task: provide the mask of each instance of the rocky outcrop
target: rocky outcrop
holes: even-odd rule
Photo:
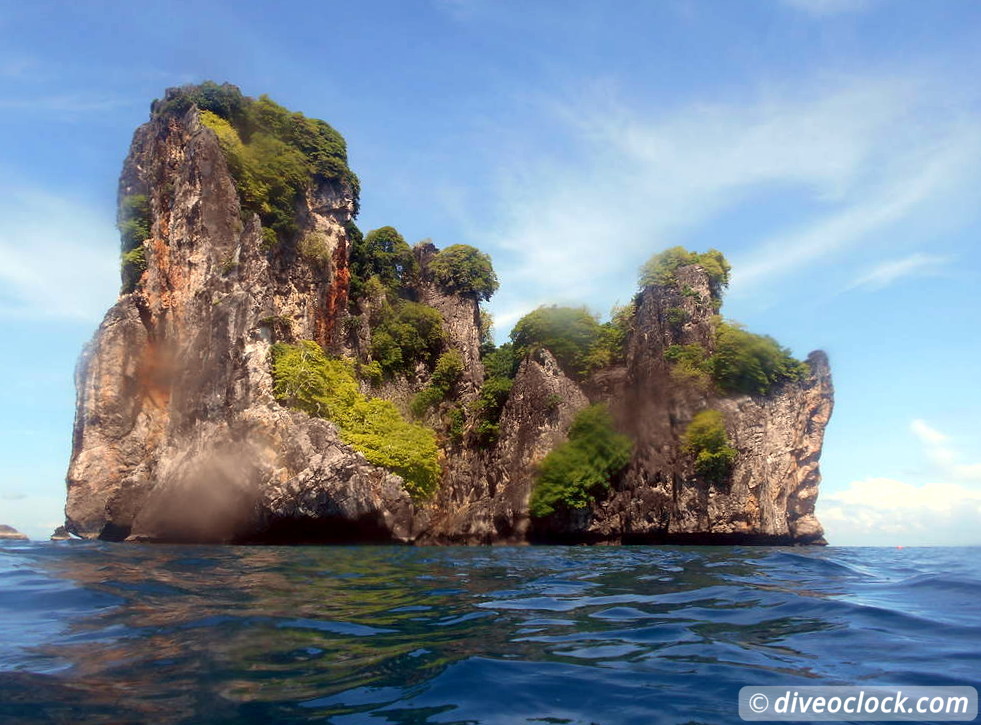
[[[0,541],[25,541],[29,540],[29,537],[10,526],[0,524]]]
[[[423,243],[414,250],[418,270],[405,295],[438,311],[443,326],[442,350],[458,350],[465,368],[449,399],[426,411],[423,419],[439,433],[442,477],[432,498],[412,500],[401,477],[374,464],[344,442],[334,423],[283,407],[274,394],[270,352],[274,343],[313,340],[329,352],[370,364],[373,318],[381,304],[365,297],[348,312],[350,225],[356,206],[356,192],[347,181],[312,175],[292,214],[296,230],[272,245],[259,216],[245,210],[218,136],[193,107],[157,113],[137,131],[120,180],[120,197],[147,196],[149,237],[141,245],[145,262],[109,312],[79,361],[76,376],[78,397],[66,510],[66,530],[76,536],[114,540],[224,542],[316,542],[519,543],[529,541],[731,543],[823,543],[822,530],[814,515],[822,440],[834,401],[828,362],[823,353],[811,353],[808,377],[784,383],[766,395],[724,395],[703,381],[680,378],[664,352],[673,345],[697,345],[711,353],[716,340],[717,308],[705,269],[693,264],[676,270],[674,284],[649,287],[639,292],[622,359],[583,379],[568,375],[547,349],[534,350],[520,363],[493,442],[475,435],[485,371],[481,362],[481,321],[477,295],[442,290],[426,271],[436,247]],[[608,404],[618,429],[634,441],[633,459],[592,506],[537,521],[528,514],[538,463],[565,438],[578,412],[596,401]],[[681,440],[696,413],[709,408],[721,411],[737,459],[724,482],[703,481]],[[386,397],[407,414],[412,398],[427,386],[432,370],[422,363],[381,383],[361,381],[363,392]]]
[[[623,427],[636,442],[634,459],[615,493],[595,509],[585,530],[603,540],[632,542],[763,543],[823,543],[823,531],[813,513],[820,476],[818,468],[824,433],[833,405],[833,389],[826,355],[817,351],[808,358],[809,375],[800,381],[788,381],[766,396],[743,395],[720,397],[716,389],[679,379],[663,353],[669,346],[697,344],[710,351],[714,346],[716,318],[706,274],[699,266],[678,269],[676,286],[647,288],[640,295],[622,377],[605,392]],[[682,445],[682,435],[696,413],[709,407],[723,411],[730,440],[738,453],[733,471],[724,483],[705,482],[694,473],[691,456]]]
[[[346,225],[353,212],[352,190],[320,178],[297,205],[298,236],[317,231],[329,244],[329,261],[304,259],[294,242],[266,251],[258,217],[243,213],[236,189],[215,133],[201,124],[195,107],[180,115],[159,114],[137,131],[121,178],[120,195],[146,194],[151,214],[151,237],[143,243],[147,263],[136,291],[122,294],[82,356],[76,374],[78,396],[72,456],[67,478],[66,528],[85,538],[185,541],[340,540],[410,540],[414,509],[398,478],[374,466],[343,443],[330,423],[289,411],[274,400],[269,361],[273,338],[312,339],[329,348],[340,346],[338,326],[346,307]],[[296,525],[296,534],[281,533]]]

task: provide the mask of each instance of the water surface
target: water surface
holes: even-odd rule
[[[738,723],[737,692],[744,685],[874,684],[979,686],[981,670],[981,549],[796,549],[729,547],[557,547],[491,548],[151,546],[68,542],[0,545],[0,722],[5,723],[547,723]]]

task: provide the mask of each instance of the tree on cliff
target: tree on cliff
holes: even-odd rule
[[[395,290],[402,286],[417,269],[417,265],[411,249],[401,234],[393,226],[385,226],[368,232],[365,236],[349,233],[351,244],[350,256],[351,288],[350,294],[354,300],[361,296],[364,284],[371,278],[376,276],[387,289]]]
[[[681,266],[698,265],[704,269],[708,277],[710,289],[714,298],[720,299],[723,291],[728,285],[731,266],[722,253],[714,249],[704,253],[691,252],[680,246],[674,246],[654,255],[642,266],[640,276],[640,287],[675,285],[675,273]]]
[[[457,244],[448,247],[437,253],[429,263],[429,270],[435,282],[449,292],[475,295],[478,299],[489,300],[499,286],[489,255],[469,245]]]

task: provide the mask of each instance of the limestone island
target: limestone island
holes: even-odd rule
[[[826,354],[814,352],[801,362],[769,337],[754,334],[719,316],[730,267],[721,253],[667,249],[646,262],[634,299],[603,323],[585,308],[541,307],[517,322],[506,344],[495,346],[483,304],[499,286],[489,256],[468,245],[408,244],[393,226],[362,233],[356,225],[360,183],[348,165],[345,141],[329,124],[283,108],[265,96],[249,99],[232,85],[207,83],[168,90],[135,134],[119,182],[118,224],[122,243],[122,291],[79,360],[72,457],[67,476],[66,530],[83,538],[155,542],[496,544],[540,543],[824,544],[822,528],[814,514],[823,436],[834,402]]]
[[[0,524],[0,541],[28,541],[29,537],[8,525]]]

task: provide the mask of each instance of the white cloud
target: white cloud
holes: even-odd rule
[[[910,425],[911,431],[924,443],[930,445],[939,445],[944,444],[947,440],[947,436],[941,432],[933,428],[925,421],[921,419],[914,419]]]
[[[903,278],[915,276],[922,276],[934,273],[950,261],[949,257],[916,253],[903,258],[884,261],[858,277],[849,285],[849,289],[864,288],[871,290],[880,290]]]
[[[975,487],[946,483],[911,484],[888,478],[872,478],[851,483],[846,490],[823,496],[819,501],[817,513],[826,530],[829,541],[836,545],[981,545],[981,490]]]
[[[823,495],[819,498],[817,514],[825,527],[829,541],[839,545],[981,545],[981,464],[962,463],[963,456],[953,445],[950,437],[920,418],[910,422],[910,430],[923,447],[934,468],[930,473],[931,483],[913,484],[889,478],[872,478],[851,482],[845,490]]]
[[[542,302],[584,301],[603,308],[629,292],[638,266],[653,252],[694,238],[722,211],[741,207],[766,209],[767,193],[775,189],[799,194],[812,209],[810,217],[789,217],[786,228],[741,255],[734,255],[733,294],[751,294],[760,284],[798,273],[816,262],[843,255],[856,245],[886,239],[885,230],[972,186],[964,180],[976,173],[981,155],[981,127],[955,114],[932,113],[929,86],[908,76],[900,80],[872,77],[817,81],[791,88],[767,89],[742,102],[692,104],[667,114],[646,114],[603,85],[582,88],[576,101],[548,106],[555,123],[539,146],[573,151],[544,159],[541,153],[500,154],[501,176],[495,220],[475,241],[494,251],[503,287],[492,308],[502,326]]]
[[[921,419],[914,419],[910,425],[910,429],[924,446],[925,452],[930,461],[936,466],[936,475],[946,480],[953,480],[964,481],[981,484],[981,461],[972,463],[963,462],[964,456],[951,445],[949,436],[934,428]]]
[[[94,321],[99,320],[114,299],[118,284],[118,235],[111,220],[72,200],[9,184],[0,185],[0,317],[55,318]]]

